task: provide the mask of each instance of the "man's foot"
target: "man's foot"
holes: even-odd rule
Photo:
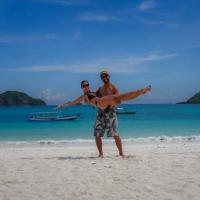
[[[128,157],[123,154],[119,154],[119,156],[121,156],[122,158],[126,158]]]
[[[99,154],[98,158],[99,157],[100,158],[104,158],[104,155],[103,154]]]

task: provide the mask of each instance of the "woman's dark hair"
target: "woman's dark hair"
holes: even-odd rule
[[[83,80],[81,83],[81,87],[82,87],[84,83],[90,84],[89,83],[87,80]]]

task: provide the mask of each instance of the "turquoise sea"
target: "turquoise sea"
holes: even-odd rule
[[[29,142],[44,142],[48,141],[55,142],[68,142],[77,141],[81,142],[93,140],[93,127],[96,114],[96,109],[86,105],[81,105],[64,109],[61,113],[70,115],[76,114],[80,114],[80,118],[73,121],[49,122],[33,122],[27,121],[29,114],[33,112],[49,112],[53,111],[54,106],[34,107],[0,107],[0,142],[18,142],[22,141]],[[118,129],[121,136],[124,140],[141,140],[145,139],[150,140],[181,139],[194,140],[200,138],[200,105],[145,105],[127,105],[120,105],[130,111],[137,111],[136,115],[118,115]]]

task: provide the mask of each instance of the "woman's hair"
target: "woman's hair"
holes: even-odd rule
[[[90,83],[86,80],[82,80],[84,81],[81,81],[81,87],[82,87],[84,83],[88,83],[88,84]]]

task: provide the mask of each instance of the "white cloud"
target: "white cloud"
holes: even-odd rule
[[[7,69],[8,71],[21,72],[62,72],[83,73],[97,73],[102,70],[106,69],[113,73],[135,73],[140,71],[139,66],[144,63],[156,61],[160,60],[169,59],[178,56],[178,54],[176,53],[150,53],[145,55],[139,56],[132,56],[120,58],[109,58],[100,60],[96,60],[84,62],[78,64],[74,64],[68,65],[70,64],[62,65],[44,65],[46,66],[41,65],[39,66],[21,67],[13,69]]]
[[[10,35],[4,36],[6,35],[0,35],[0,43],[17,43],[26,42],[42,40],[54,40],[58,38],[58,35],[51,33],[53,34],[42,34],[44,35],[40,34],[24,35]]]
[[[40,42],[46,40],[46,41],[57,40],[63,40],[68,41],[75,40],[80,38],[82,34],[82,32],[79,28],[78,30],[75,30],[74,33],[73,33],[69,35],[64,35],[52,33],[38,34],[28,34],[10,35],[4,35],[0,34],[0,43],[15,44],[23,43],[24,44],[30,44]]]
[[[176,57],[179,55],[176,53],[169,53],[165,54],[155,53],[151,53],[140,57],[131,57],[128,59],[126,60],[130,63],[129,64],[135,65],[145,63],[143,62],[154,61],[161,60],[171,58]]]
[[[158,3],[154,0],[144,0],[137,6],[136,11],[140,11],[135,13],[134,18],[137,21],[147,25],[160,25],[165,26],[171,29],[176,29],[182,25],[179,21],[178,23],[176,19],[177,17],[177,11],[176,14],[172,11],[164,12],[157,9],[154,9],[158,7]],[[149,13],[148,14],[148,15],[145,14]]]
[[[141,11],[146,11],[154,9],[157,5],[155,1],[151,0],[147,1],[145,1],[141,2],[138,6],[138,10]]]
[[[86,12],[88,13],[82,13],[82,14],[78,16],[78,20],[85,21],[92,21],[99,22],[114,21],[121,21],[120,19],[114,16],[101,13],[97,14],[99,13],[92,13]]]
[[[197,44],[192,44],[188,46],[179,47],[171,49],[172,50],[167,49],[169,50],[163,50],[159,52],[164,52],[162,53],[169,51],[184,51],[193,49],[200,48],[200,43],[195,43]]]
[[[66,69],[66,66],[54,65],[50,66],[52,65],[44,65],[46,66],[41,65],[41,66],[24,67],[20,67],[15,69],[10,69],[9,71],[27,72],[57,72],[55,71],[59,72],[62,72],[66,71],[67,67]]]
[[[149,16],[149,18],[142,16],[136,16],[135,14],[134,19],[137,21],[143,23],[141,24],[150,25],[161,25],[169,27],[167,28],[175,29],[180,26],[180,24],[175,22],[173,22],[167,19],[163,20],[165,19],[158,19],[150,18]]]
[[[33,1],[42,3],[53,4],[68,6],[72,6],[85,5],[90,5],[93,3],[87,0],[33,0]]]
[[[47,104],[52,103],[56,103],[58,102],[65,101],[67,97],[65,95],[58,93],[53,92],[51,89],[45,89],[45,91],[44,89],[40,95],[40,98],[44,100]]]

